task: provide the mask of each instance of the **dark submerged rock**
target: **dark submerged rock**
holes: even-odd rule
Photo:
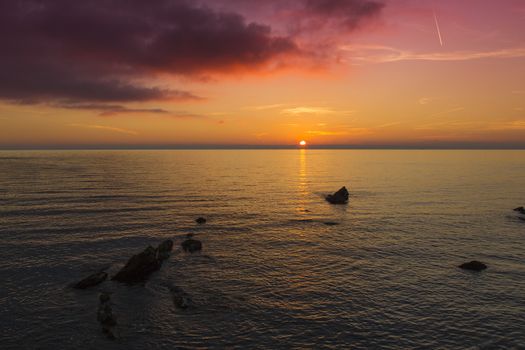
[[[469,261],[471,262],[464,263],[460,265],[459,264],[459,268],[473,271],[481,271],[487,269],[487,265],[484,264],[484,263],[477,261]]]
[[[521,207],[518,207],[513,210],[515,211],[525,215],[525,209],[522,205]]]
[[[161,266],[162,260],[158,258],[158,249],[148,246],[144,251],[131,257],[126,264],[112,279],[124,283],[135,283],[145,281],[151,273],[158,270]]]
[[[334,204],[346,204],[348,201],[349,197],[349,193],[345,186],[343,187],[333,194],[328,194],[325,198],[329,203]]]
[[[116,339],[115,335],[113,331],[113,327],[115,327],[117,323],[116,318],[113,314],[110,299],[110,295],[106,293],[102,293],[99,298],[100,303],[97,312],[97,321],[101,324],[103,333],[110,339]]]
[[[197,224],[204,224],[208,221],[205,218],[201,217],[200,217],[195,220]]]
[[[198,251],[202,250],[202,243],[201,241],[190,238],[182,242],[181,245],[184,251],[192,253]]]
[[[105,271],[100,271],[89,276],[73,285],[73,288],[78,289],[86,289],[97,285],[103,282],[107,279],[108,275]]]
[[[158,253],[158,258],[161,260],[166,260],[169,256],[173,248],[173,241],[171,240],[167,240],[159,244],[159,245],[157,249]]]
[[[179,308],[183,309],[187,309],[189,307],[193,306],[193,301],[190,295],[185,292],[182,288],[175,286],[171,286],[170,284],[169,289],[172,295],[174,304]]]
[[[324,222],[325,225],[330,226],[335,226],[340,224],[337,222]]]

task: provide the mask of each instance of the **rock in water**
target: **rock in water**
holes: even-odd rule
[[[202,250],[202,245],[201,241],[193,239],[190,238],[182,242],[181,245],[184,251],[192,253],[198,251]]]
[[[348,201],[349,197],[349,193],[345,186],[343,187],[333,194],[326,195],[326,199],[329,203],[334,204],[346,204]]]
[[[521,207],[515,208],[514,211],[518,212],[525,215],[525,209],[522,205]]]
[[[201,224],[205,224],[207,220],[205,218],[201,217],[197,218],[196,221],[195,219],[196,223]]]
[[[106,293],[102,293],[99,298],[100,303],[97,312],[97,319],[102,326],[102,330],[111,340],[116,338],[113,332],[113,328],[117,323],[115,316],[113,315],[110,300],[110,295]]]
[[[169,286],[169,289],[172,294],[174,303],[176,306],[182,309],[186,309],[191,306],[193,306],[193,302],[189,294],[186,293],[182,288],[175,286]]]
[[[162,260],[158,258],[158,249],[148,246],[144,251],[139,254],[133,256],[126,264],[112,279],[124,283],[133,283],[142,282],[146,280],[152,272],[156,271],[161,267]]]
[[[161,260],[165,260],[169,257],[171,250],[172,252],[173,245],[173,241],[171,240],[166,240],[159,245],[157,249],[158,251],[158,258]]]
[[[103,282],[107,279],[108,275],[105,271],[101,271],[91,275],[80,281],[73,286],[73,288],[78,289],[86,289],[97,285]]]
[[[328,226],[335,226],[340,224],[338,222],[334,222],[328,221],[323,223]]]
[[[474,271],[481,271],[487,269],[487,265],[484,264],[484,263],[477,261],[472,261],[459,265],[459,268]]]

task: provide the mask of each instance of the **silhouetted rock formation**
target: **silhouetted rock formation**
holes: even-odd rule
[[[459,265],[459,268],[474,271],[481,271],[487,269],[487,265],[484,264],[484,263],[477,261],[472,261]]]
[[[173,242],[171,240],[167,240],[159,245],[156,249],[150,246],[149,246],[141,253],[133,256],[126,264],[112,279],[124,283],[136,283],[145,281],[151,273],[160,269],[163,261],[168,258],[173,246]]]
[[[349,197],[349,193],[345,186],[343,187],[333,194],[326,195],[326,199],[329,203],[334,204],[346,204],[348,201]]]
[[[192,253],[198,251],[202,250],[202,245],[201,241],[193,239],[190,238],[182,242],[181,245],[184,251]]]
[[[102,293],[99,298],[100,303],[97,312],[97,319],[102,326],[102,331],[106,334],[109,339],[114,339],[116,338],[113,331],[113,327],[116,326],[117,322],[115,316],[113,315],[110,300],[110,295],[106,293]]]
[[[188,307],[193,306],[193,301],[190,295],[185,292],[182,288],[175,286],[169,285],[169,289],[173,297],[173,301],[175,305],[179,308],[183,309],[187,309]]]
[[[201,224],[205,224],[207,220],[205,218],[201,217],[197,218],[196,221],[195,219],[196,223]]]
[[[84,279],[73,285],[73,288],[78,289],[86,289],[97,285],[103,282],[107,279],[108,275],[105,271],[100,271],[89,276]]]
[[[521,207],[515,208],[514,211],[518,212],[525,215],[525,209],[522,205]]]

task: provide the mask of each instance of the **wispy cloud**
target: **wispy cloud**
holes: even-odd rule
[[[449,114],[459,112],[465,110],[465,108],[463,107],[457,107],[443,111],[438,112],[430,115],[429,117],[434,117]]]
[[[500,123],[494,123],[490,125],[487,129],[496,131],[499,130],[525,130],[525,120],[511,120],[513,121],[509,121]]]
[[[387,46],[373,45],[346,45],[339,48],[342,50],[351,53],[354,60],[363,62],[374,63],[383,63],[403,61],[464,61],[491,58],[518,58],[525,57],[525,47],[510,48],[490,51],[465,51],[437,52],[419,53]]]
[[[289,108],[281,110],[282,114],[294,115],[311,114],[349,114],[354,113],[354,111],[348,110],[337,110],[324,107],[302,106],[297,107]]]
[[[438,122],[425,124],[416,126],[412,129],[417,130],[425,130],[446,129],[461,129],[468,128],[470,129],[479,128],[479,122],[466,121],[460,120],[450,120],[448,121]]]
[[[86,104],[68,103],[64,103],[60,104],[54,104],[51,106],[68,109],[88,110],[99,111],[99,116],[108,117],[131,114],[148,115],[154,115],[177,119],[210,119],[210,117],[185,111],[172,111],[159,108],[134,108],[121,105],[90,103]],[[223,116],[223,113],[215,113],[212,115]]]
[[[427,97],[423,97],[418,100],[418,101],[420,105],[424,105],[428,104],[434,100],[433,98]]]
[[[109,126],[98,125],[84,124],[69,124],[69,126],[78,128],[95,129],[108,131],[132,135],[138,135],[138,132],[135,131],[122,128],[113,127]]]
[[[390,122],[392,123],[388,123],[377,126],[377,128],[388,128],[394,126],[396,126],[402,124],[402,122]]]
[[[356,128],[351,128],[344,130],[312,130],[305,132],[309,135],[318,136],[348,136],[353,135],[353,136],[372,133],[371,132],[371,130],[367,128],[360,128],[354,127]]]
[[[270,104],[266,105],[252,106],[244,107],[244,109],[261,111],[275,109],[281,108],[287,106],[287,104]]]
[[[141,113],[142,114],[146,113],[159,114],[168,114],[169,111],[159,108],[132,108],[121,105],[112,104],[96,103],[56,103],[51,106],[60,108],[69,109],[88,110],[99,111],[101,116],[109,116],[121,114]]]

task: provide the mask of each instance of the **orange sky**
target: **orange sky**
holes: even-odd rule
[[[196,68],[188,64],[187,71],[156,70],[152,73],[141,73],[140,80],[143,85],[188,92],[197,98],[175,97],[100,101],[99,97],[87,99],[84,94],[74,100],[66,93],[47,93],[45,80],[37,94],[27,97],[13,88],[14,83],[0,83],[0,148],[101,146],[252,145],[291,145],[305,139],[310,145],[399,146],[428,146],[525,147],[525,4],[520,1],[446,1],[432,1],[384,1],[376,14],[343,32],[336,32],[327,24],[314,40],[306,28],[299,34],[289,35],[274,7],[236,6],[236,1],[224,1],[222,7],[210,11],[237,11],[247,23],[254,21],[271,27],[272,35],[289,38],[300,50],[281,51],[261,62],[235,62],[224,67],[215,62]],[[23,65],[10,67],[12,61],[0,62],[6,70],[18,69],[20,76],[26,75]],[[323,17],[309,17],[323,24],[333,19],[323,12]],[[91,66],[99,57],[93,53],[86,65]],[[316,51],[315,57],[303,53]],[[213,56],[213,50],[203,54]],[[31,58],[27,64],[33,70]],[[38,84],[29,79],[27,84]]]

